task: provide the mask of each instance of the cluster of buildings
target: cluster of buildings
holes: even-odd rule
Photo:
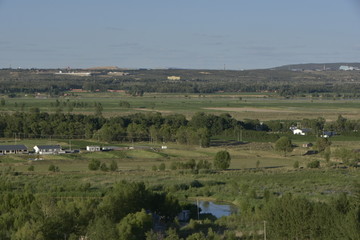
[[[60,145],[38,145],[34,146],[33,150],[29,150],[25,145],[0,145],[0,155],[13,154],[25,154],[34,153],[43,155],[48,154],[55,154],[66,153],[61,147]]]
[[[349,66],[343,65],[339,67],[339,70],[345,71],[349,71],[360,70],[360,68],[351,66]]]
[[[304,136],[310,133],[311,131],[311,129],[307,128],[298,128],[294,126],[293,126],[291,127],[290,128],[290,129],[293,133],[295,135],[300,135]],[[327,138],[337,135],[337,133],[333,131],[323,131],[323,134],[319,137]]]
[[[81,151],[77,150],[65,150],[59,145],[37,145],[32,148],[34,149],[29,149],[24,145],[0,145],[0,155],[13,154],[37,154],[44,155],[57,154],[74,153],[78,153]],[[100,147],[102,146],[86,146],[86,151],[90,152],[107,151],[118,151],[122,150],[135,149],[135,147],[126,147],[108,146]],[[162,145],[161,149],[166,149],[167,147]],[[136,147],[137,148],[151,148],[149,147]]]

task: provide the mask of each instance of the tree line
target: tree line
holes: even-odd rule
[[[177,142],[181,144],[198,145],[205,147],[209,147],[211,137],[216,136],[226,136],[234,138],[239,141],[243,139],[252,140],[261,139],[265,141],[275,141],[280,137],[279,134],[290,134],[289,126],[296,126],[304,128],[311,128],[311,133],[315,136],[320,136],[325,130],[330,131],[335,131],[339,134],[348,135],[355,135],[359,134],[360,126],[360,120],[349,120],[340,115],[336,121],[330,122],[326,122],[324,118],[308,119],[304,119],[300,122],[294,121],[288,121],[274,120],[262,122],[256,119],[237,120],[227,113],[217,115],[200,112],[194,114],[192,118],[188,119],[183,115],[179,114],[163,115],[160,113],[137,113],[119,117],[105,118],[101,116],[101,105],[96,105],[99,109],[95,115],[91,115],[75,114],[58,112],[53,114],[42,112],[36,108],[31,109],[30,113],[21,112],[17,112],[13,114],[0,113],[0,137],[37,138],[45,137],[68,138],[92,138],[107,142],[112,142],[116,141],[125,142],[145,141],[160,142]]]

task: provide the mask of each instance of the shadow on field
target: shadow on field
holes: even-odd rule
[[[210,144],[210,146],[236,146],[248,144],[248,143],[243,142],[239,141],[231,140],[212,140]]]
[[[252,167],[246,168],[241,168],[235,169],[237,168],[231,169],[222,170],[224,171],[231,172],[242,171],[246,170],[244,171],[252,170],[250,171],[257,170],[271,169],[275,169],[287,167],[284,165],[280,165],[278,166],[268,166],[256,168],[254,167],[250,168]]]

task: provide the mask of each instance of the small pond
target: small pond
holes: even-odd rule
[[[230,215],[238,212],[238,208],[234,205],[222,202],[202,201],[198,201],[198,207],[202,208],[201,209],[200,215],[202,213],[210,213],[218,218],[222,217],[223,216],[228,216]],[[197,204],[197,202],[194,203]]]

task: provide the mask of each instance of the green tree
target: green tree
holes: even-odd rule
[[[165,171],[166,167],[165,163],[162,163],[160,164],[158,169],[161,171]]]
[[[99,116],[98,117],[102,116],[102,114],[103,108],[101,103],[96,103],[96,101],[94,105],[95,107],[95,116]]]
[[[207,240],[207,238],[203,232],[197,232],[199,233],[194,233],[186,238],[186,240]]]
[[[107,193],[100,204],[98,208],[98,216],[105,216],[109,218],[114,222],[118,222],[129,213],[134,213],[142,210],[142,208],[147,209],[151,209],[151,206],[149,206],[149,201],[150,193],[145,187],[144,183],[132,183],[124,181],[114,185],[113,189]]]
[[[280,138],[275,142],[275,150],[279,152],[282,152],[286,157],[286,153],[294,151],[293,150],[292,142],[288,137],[284,136]]]
[[[107,163],[102,163],[100,166],[100,170],[103,171],[108,171],[109,170],[106,164]]]
[[[28,167],[28,171],[34,171],[35,169],[34,165],[32,165]]]
[[[359,158],[358,153],[357,153],[352,150],[341,147],[339,148],[337,148],[334,152],[334,156],[339,159],[340,159],[346,164],[351,164],[353,162],[357,162]]]
[[[93,159],[89,162],[88,166],[89,170],[95,171],[99,169],[101,164],[99,160],[95,159]]]
[[[331,154],[331,150],[329,146],[324,150],[324,157],[326,162],[328,163],[330,160]]]
[[[313,161],[307,164],[307,167],[310,168],[319,168],[320,166],[320,161],[316,160]]]
[[[130,103],[126,101],[120,101],[119,103],[119,107],[122,108],[130,108]]]
[[[113,159],[110,165],[110,170],[113,171],[117,171],[118,170],[118,166],[116,161],[114,160]]]
[[[132,213],[129,214],[122,219],[118,225],[119,240],[138,240],[145,239],[145,234],[146,232],[151,230],[152,224],[152,219],[151,215],[147,214],[143,208],[140,212]]]
[[[345,131],[345,128],[347,121],[348,120],[341,115],[338,115],[338,118],[335,123],[336,130],[339,132],[341,132]]]
[[[293,166],[295,169],[299,168],[299,161],[295,161],[293,165]]]
[[[106,239],[113,240],[118,239],[118,236],[115,225],[111,220],[105,217],[101,217],[97,218],[89,224],[87,234],[90,240],[102,240]]]
[[[209,147],[210,145],[210,138],[211,136],[208,129],[206,128],[199,128],[197,132],[199,140],[200,146],[206,148],[204,147]]]
[[[50,171],[55,172],[59,172],[60,171],[59,167],[52,164],[51,164],[48,169]]]
[[[331,143],[328,138],[317,138],[317,140],[315,144],[316,151],[317,149],[319,152],[323,152],[325,149],[331,145]]]
[[[203,169],[211,169],[211,163],[206,160],[199,160],[196,166],[196,167],[198,170]]]
[[[216,169],[220,169],[222,170],[226,169],[230,167],[231,157],[228,151],[224,150],[216,153],[213,164]]]

